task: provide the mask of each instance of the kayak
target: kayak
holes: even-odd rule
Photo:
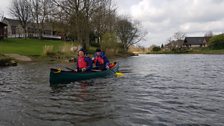
[[[91,72],[80,72],[70,71],[66,71],[58,69],[51,69],[50,72],[50,85],[53,86],[60,84],[66,84],[77,81],[84,80],[92,79],[96,78],[100,78],[109,76],[114,75],[117,71],[118,73],[119,65],[117,62],[115,65],[114,63],[114,66],[109,69],[101,71],[92,69],[94,70]]]

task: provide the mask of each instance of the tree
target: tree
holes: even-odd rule
[[[118,46],[117,38],[115,37],[117,37],[116,34],[117,33],[110,33],[109,32],[105,33],[102,37],[102,41],[100,43],[101,49],[106,50],[110,48],[113,49],[117,48]]]
[[[184,34],[186,33],[181,32],[177,32],[175,33],[174,33],[173,37],[175,38],[173,39],[180,40],[184,40],[186,35]]]
[[[19,20],[20,23],[25,33],[25,39],[27,36],[27,26],[31,18],[30,13],[30,4],[28,0],[13,0],[12,3],[12,5],[10,9],[10,13]]]
[[[93,15],[94,14],[96,13],[99,8],[101,8],[107,4],[108,0],[53,0],[56,5],[61,7],[66,13],[69,17],[70,24],[72,29],[72,34],[76,35],[78,40],[84,48],[87,48],[89,44],[89,38],[91,31],[91,23]]]
[[[224,34],[222,34],[214,36],[209,40],[208,45],[209,47],[213,49],[224,49]]]
[[[204,37],[212,37],[213,36],[213,32],[211,31],[209,31],[205,33]]]
[[[92,17],[91,24],[91,25],[93,29],[91,30],[95,31],[95,34],[99,37],[103,37],[101,36],[107,32],[113,32],[115,28],[116,16],[116,10],[112,4],[112,0],[107,0],[107,4],[103,5],[95,11],[95,12]]]
[[[30,4],[32,9],[31,8],[32,18],[33,20],[36,25],[35,26],[38,31],[39,37],[40,38],[42,38],[42,35],[45,27],[44,24],[46,22],[46,18],[50,18],[51,15],[50,15],[54,9],[54,4],[52,4],[52,0],[30,0]]]
[[[161,46],[161,49],[165,48],[164,47],[163,43]]]
[[[94,13],[92,17],[91,24],[92,29],[91,29],[99,39],[98,41],[100,42],[103,39],[100,39],[105,33],[110,32],[114,32],[116,21],[117,16],[116,15],[116,10],[112,3],[112,0],[108,0],[107,4],[103,5],[102,7],[97,9],[95,13]]]
[[[152,51],[156,52],[161,51],[161,48],[158,46],[156,46],[152,48]]]
[[[146,34],[141,33],[141,30],[140,32],[138,25],[139,27],[139,24],[135,24],[131,22],[126,18],[124,19],[119,19],[117,23],[116,34],[117,32],[118,37],[120,40],[122,44],[124,51],[127,52],[130,46],[138,43],[143,39]]]
[[[0,20],[1,22],[4,18],[4,12],[3,11],[1,12],[0,10]]]

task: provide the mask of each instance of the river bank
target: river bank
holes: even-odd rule
[[[0,66],[16,66],[17,64],[17,63],[14,59],[7,56],[3,55],[0,54]]]
[[[61,63],[68,62],[72,59],[76,59],[77,55],[77,51],[80,47],[78,42],[68,42],[57,40],[48,40],[28,39],[17,39],[13,38],[15,39],[7,39],[0,41],[0,54],[2,57],[0,61],[3,65],[0,66],[8,66],[12,61],[21,63],[26,62],[43,62],[50,63],[59,62]],[[124,57],[134,56],[136,54],[132,53],[118,53],[114,54],[113,52],[108,52],[110,53],[107,53],[108,58],[112,58],[113,59],[117,58]],[[96,47],[89,47],[89,48],[88,52],[90,57],[93,57]],[[11,59],[9,60],[6,59]],[[6,65],[3,64],[8,64]]]
[[[224,54],[224,49],[211,49],[207,47],[203,48],[194,48],[182,50],[174,50],[166,51],[168,50],[154,51],[149,52],[146,54],[215,54],[213,55],[218,54]]]

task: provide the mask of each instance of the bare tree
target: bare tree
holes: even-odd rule
[[[116,13],[116,9],[114,5],[112,4],[112,0],[108,0],[106,4],[101,6],[102,7],[98,8],[92,16],[91,21],[91,25],[92,29],[90,30],[94,31],[95,35],[99,38],[101,38],[104,34],[110,32],[110,33],[114,32],[116,24],[116,20],[117,16]],[[100,41],[102,39],[99,39],[99,40]]]
[[[46,19],[51,17],[52,12],[54,9],[54,3],[53,5],[52,0],[30,0],[31,6],[32,9],[31,9],[33,20],[33,21],[35,24],[35,28],[37,29],[39,36],[39,38],[42,38],[42,35],[45,28],[44,24],[46,23]]]
[[[0,20],[1,22],[4,18],[4,12],[2,11],[0,11]]]
[[[12,3],[12,5],[10,9],[10,13],[19,20],[22,27],[25,33],[25,37],[27,37],[27,28],[28,22],[29,22],[31,18],[30,13],[30,4],[28,0],[13,0]]]
[[[211,31],[209,31],[205,33],[204,37],[212,37],[213,36],[213,32]]]
[[[39,34],[39,38],[41,38],[40,22],[40,12],[41,14],[40,10],[41,12],[40,1],[38,0],[30,0],[32,10],[31,8],[32,18],[32,19],[35,24],[33,27],[35,27],[33,28],[37,30],[35,31]]]
[[[105,5],[108,0],[53,0],[56,5],[59,6],[65,11],[68,16],[69,14],[71,28],[72,30],[72,34],[76,35],[77,38],[80,43],[82,44],[83,48],[84,48],[88,47],[89,43],[89,37],[91,29],[91,23],[93,16],[96,12],[100,8]]]
[[[125,18],[124,19],[120,19],[117,23],[117,28],[116,32],[122,44],[124,51],[126,51],[127,52],[130,46],[138,43],[142,40],[143,40],[143,39],[146,34],[147,33],[142,33],[139,29],[139,25],[140,24],[136,23],[135,24],[127,20],[129,19]]]
[[[180,40],[184,40],[186,35],[185,33],[181,32],[177,32],[175,33],[174,33],[173,37],[175,38],[173,39]]]
[[[51,26],[52,24],[52,28],[58,32],[58,34],[59,32],[63,40],[67,40],[65,39],[70,35],[72,34],[70,33],[72,29],[71,29],[70,25],[70,21],[69,21],[70,19],[68,14],[60,7],[54,7],[54,8],[50,15],[51,16],[50,21],[49,19]]]

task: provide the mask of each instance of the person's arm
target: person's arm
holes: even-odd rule
[[[107,57],[105,56],[102,58],[104,59],[105,67],[108,68],[109,68],[109,65],[110,63]]]
[[[87,67],[86,69],[87,71],[92,69],[92,64],[93,62],[91,58],[85,58],[85,62],[86,61],[88,66]]]

